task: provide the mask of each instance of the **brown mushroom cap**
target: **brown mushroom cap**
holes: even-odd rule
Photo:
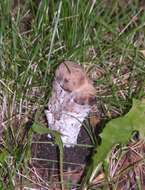
[[[63,89],[69,92],[73,92],[74,94],[74,101],[79,104],[82,105],[88,104],[89,105],[93,105],[95,101],[95,88],[94,88],[92,83],[85,72],[83,68],[79,65],[71,61],[64,61],[64,62],[60,64],[57,70],[56,69],[55,79],[61,86]]]

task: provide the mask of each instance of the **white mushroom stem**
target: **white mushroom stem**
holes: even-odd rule
[[[48,110],[45,111],[46,116],[48,121],[48,125],[52,130],[59,131],[61,134],[62,141],[66,147],[70,147],[75,145],[76,143],[77,145],[77,140],[78,136],[82,123],[89,113],[94,103],[95,93],[94,87],[92,86],[91,82],[87,77],[85,73],[82,68],[78,65],[71,62],[66,61],[60,65],[56,71],[55,80],[54,78],[53,86],[52,95],[48,103]]]

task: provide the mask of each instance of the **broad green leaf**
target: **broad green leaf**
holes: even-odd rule
[[[134,99],[133,101],[133,105],[129,112],[124,116],[120,117],[116,119],[113,119],[107,123],[103,131],[100,135],[102,141],[101,145],[97,147],[97,152],[93,155],[91,164],[88,169],[86,174],[82,182],[82,185],[83,189],[87,189],[87,184],[92,181],[92,180],[96,174],[97,170],[100,165],[104,160],[109,152],[113,146],[114,145],[119,143],[121,144],[125,144],[128,142],[132,135],[133,131],[138,131],[141,137],[145,137],[145,102]]]

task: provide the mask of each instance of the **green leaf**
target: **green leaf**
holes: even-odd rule
[[[97,147],[97,152],[93,155],[91,164],[87,170],[87,172],[83,180],[82,181],[82,186],[84,190],[87,189],[87,185],[92,181],[96,174],[100,165],[104,160],[109,152],[113,146],[114,145],[119,143],[124,144],[128,142],[132,135],[133,131],[138,131],[141,137],[145,137],[145,102],[134,99],[133,100],[133,105],[129,112],[124,116],[120,117],[116,119],[112,119],[111,121],[107,123],[103,131],[100,136],[101,136],[102,141],[101,145]]]
[[[43,127],[39,124],[35,123],[33,123],[32,128],[31,126],[32,131],[37,133],[41,135],[50,133],[50,129],[45,127]]]

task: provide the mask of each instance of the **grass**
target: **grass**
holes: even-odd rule
[[[132,98],[143,98],[145,91],[145,56],[139,51],[145,49],[144,29],[145,25],[144,21],[145,17],[144,7],[140,0],[133,0],[131,3],[124,1],[113,0],[109,2],[100,0],[92,1],[81,0],[73,1],[53,1],[43,0],[39,4],[32,0],[28,0],[17,6],[13,7],[11,0],[1,1],[0,2],[0,101],[0,128],[4,130],[4,135],[2,141],[1,153],[0,157],[1,163],[0,177],[5,181],[0,180],[0,186],[4,189],[13,189],[16,184],[16,174],[19,172],[28,177],[29,173],[26,168],[27,162],[31,157],[30,152],[30,148],[32,135],[30,131],[25,130],[27,121],[34,119],[40,120],[43,113],[44,107],[47,103],[51,92],[51,87],[55,69],[62,60],[73,60],[84,66],[89,75],[93,80],[96,87],[97,104],[101,107],[101,117],[104,119],[110,119],[119,115],[122,115],[128,111],[132,103]]]

